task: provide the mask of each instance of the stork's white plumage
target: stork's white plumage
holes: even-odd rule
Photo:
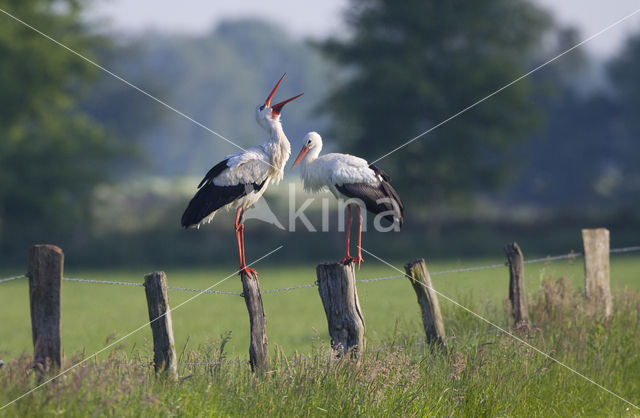
[[[224,207],[236,209],[235,227],[239,253],[240,269],[248,273],[255,274],[254,270],[246,267],[244,252],[243,218],[245,210],[255,203],[262,195],[270,183],[278,183],[283,177],[285,165],[290,156],[291,151],[290,144],[283,130],[280,120],[280,113],[285,104],[301,96],[301,94],[271,106],[271,101],[284,77],[284,74],[277,83],[263,105],[256,107],[256,120],[269,134],[269,139],[261,145],[230,155],[210,169],[198,186],[198,190],[183,214],[181,222],[184,227],[198,227],[202,224],[210,222],[218,210]]]
[[[368,211],[377,214],[382,214],[384,219],[402,226],[404,207],[399,196],[390,183],[390,178],[382,170],[363,159],[349,154],[333,153],[320,156],[323,141],[317,132],[309,132],[304,139],[304,144],[292,167],[300,163],[302,171],[301,175],[306,191],[317,192],[328,188],[336,198],[356,199],[362,202]],[[354,258],[349,255],[351,215],[351,204],[347,208],[347,230],[346,253],[342,263],[354,261],[359,265],[362,261],[361,244],[362,218],[360,212],[360,205],[355,204],[358,217],[358,256]]]

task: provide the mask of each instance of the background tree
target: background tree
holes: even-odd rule
[[[444,0],[398,2],[391,0],[352,0],[346,19],[352,34],[346,39],[333,39],[321,44],[322,49],[350,71],[346,81],[339,85],[326,104],[335,121],[335,141],[372,161],[523,74],[529,69],[543,35],[551,28],[551,18],[527,0],[490,0],[479,2]],[[541,115],[532,99],[531,80],[524,79],[420,140],[382,160],[379,164],[391,172],[400,192],[406,200],[426,205],[430,220],[437,209],[448,203],[464,201],[475,191],[496,186],[502,182],[509,167],[504,158],[513,143],[527,136],[537,126]]]
[[[609,64],[609,75],[614,92],[614,97],[618,102],[621,109],[617,135],[612,138],[618,150],[619,163],[617,167],[619,181],[617,185],[621,196],[632,213],[638,213],[637,206],[640,201],[640,167],[638,163],[640,159],[640,120],[638,116],[640,107],[640,62],[640,31],[634,35],[628,38],[622,50]]]
[[[624,212],[634,213],[640,190],[640,173],[637,163],[640,152],[640,124],[636,115],[640,102],[640,84],[637,75],[640,70],[640,36],[636,35],[627,40],[624,48],[607,63],[601,60],[591,60],[575,51],[561,60],[555,65],[533,76],[537,83],[554,86],[554,93],[540,101],[549,116],[544,127],[525,144],[514,149],[514,159],[523,162],[519,178],[501,195],[513,203],[568,213],[604,214],[618,220]],[[579,42],[579,36],[566,31],[564,39],[552,56]]]
[[[304,98],[282,114],[287,134],[291,142],[298,143],[310,128],[321,130],[326,124],[326,117],[314,114],[312,110],[323,98],[330,67],[319,52],[275,26],[266,22],[253,20],[235,20],[221,23],[204,35],[171,35],[156,33],[139,40],[141,52],[130,58],[119,56],[113,68],[122,68],[127,75],[134,69],[136,73],[152,74],[156,80],[149,90],[195,119],[243,147],[250,147],[264,141],[264,131],[254,122],[256,105],[263,101],[277,79],[286,71],[288,76],[278,91],[278,97],[305,92]],[[140,135],[142,146],[152,165],[150,172],[166,176],[190,174],[199,176],[209,168],[212,162],[239,150],[187,120],[164,110],[166,118]],[[148,87],[151,77],[145,76],[141,84]],[[154,103],[147,103],[146,108],[155,107]],[[141,105],[135,113],[145,111]]]
[[[70,246],[82,244],[89,218],[89,199],[93,186],[104,177],[109,164],[124,148],[105,132],[102,126],[77,107],[77,100],[91,87],[87,83],[96,71],[88,64],[19,23],[4,16],[0,29],[0,147],[0,165],[2,172],[0,179],[0,253],[7,257],[18,251],[21,257],[25,247],[35,242],[52,242]],[[88,55],[91,47],[103,42],[82,25],[80,18],[81,4],[74,0],[2,0],[2,8],[17,16],[75,50]]]

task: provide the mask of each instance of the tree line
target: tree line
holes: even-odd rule
[[[47,34],[110,69],[244,147],[253,145],[263,138],[259,128],[252,123],[253,109],[284,69],[290,73],[283,95],[304,90],[304,99],[284,115],[286,131],[295,146],[309,129],[322,132],[329,148],[358,154],[372,161],[498,89],[580,40],[580,34],[555,22],[551,14],[528,0],[490,0],[479,3],[444,0],[396,2],[389,0],[352,0],[344,14],[350,33],[319,41],[297,40],[276,27],[260,21],[244,20],[222,23],[201,37],[150,33],[127,37],[90,28],[81,15],[87,4],[76,0],[1,0],[2,7]],[[638,165],[640,126],[636,114],[640,99],[640,34],[629,37],[620,53],[604,62],[577,51],[515,84],[379,162],[389,173],[410,207],[414,221],[437,224],[453,212],[473,212],[479,195],[501,206],[531,205],[542,210],[631,210],[640,195],[640,169]],[[34,242],[61,242],[79,250],[91,239],[92,205],[97,185],[153,176],[198,175],[234,148],[6,16],[1,16],[0,43],[0,253],[7,255]]]

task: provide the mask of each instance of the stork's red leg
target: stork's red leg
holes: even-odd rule
[[[245,254],[244,237],[244,223],[242,222],[239,226],[239,239],[240,255],[241,259],[240,264],[240,270],[245,272],[246,274],[253,275],[254,278],[257,278],[257,272],[253,269],[246,266]],[[240,217],[238,218],[243,218],[245,210],[241,208]]]
[[[239,230],[240,234],[241,254],[241,259],[242,259],[241,263],[242,269],[246,267],[245,251],[244,234],[244,209],[241,209],[240,216],[240,221]]]
[[[362,257],[361,246],[362,223],[362,219],[360,211],[360,207],[357,203],[356,205],[356,209],[358,217],[358,254],[354,261],[358,263],[358,269],[360,268],[360,264],[364,261]]]
[[[238,208],[236,212],[235,225],[235,230],[237,242],[239,259],[240,270],[244,269],[243,246],[241,232],[240,220],[241,214],[241,208]]]
[[[346,246],[345,256],[341,261],[341,263],[344,264],[351,261],[353,259],[352,258],[349,253],[350,241],[350,235],[352,219],[351,206],[347,204],[347,222],[346,229],[347,227]]]

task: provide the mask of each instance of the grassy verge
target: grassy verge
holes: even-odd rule
[[[185,349],[180,358],[180,382],[172,383],[155,378],[149,366],[149,348],[111,351],[108,358],[86,363],[0,412],[10,416],[58,415],[153,416],[157,415],[214,416],[409,416],[413,415],[514,416],[637,416],[640,411],[558,364],[463,312],[447,311],[448,350],[442,350],[422,344],[422,335],[413,328],[398,324],[368,348],[357,363],[346,359],[336,359],[328,352],[322,336],[316,336],[311,350],[303,355],[272,351],[271,369],[263,376],[254,376],[243,359],[227,353],[228,339],[222,338]],[[640,402],[640,350],[640,300],[637,290],[628,289],[615,291],[613,317],[604,320],[585,306],[580,289],[564,277],[559,279],[545,278],[530,299],[530,313],[535,326],[512,330],[521,338],[636,405]],[[29,370],[29,359],[25,357],[8,362],[0,372],[0,404],[5,404],[34,386],[35,378]],[[506,315],[494,303],[474,307],[485,316]],[[83,357],[80,353],[65,360],[67,366]]]
[[[64,282],[62,294],[62,347],[67,356],[80,352],[93,353],[148,321],[144,289],[140,287]],[[248,319],[244,301],[238,296],[204,294],[173,311],[173,320],[177,347],[205,345],[230,331],[232,337],[225,348],[230,356],[246,359],[248,355]],[[279,345],[287,355],[311,350],[316,339],[328,340],[325,315],[316,288],[307,288],[288,292],[263,294],[263,300],[268,322],[267,329],[270,346]],[[358,284],[358,290],[367,329],[367,340],[374,345],[380,345],[398,326],[407,332],[420,333],[422,328],[415,295],[408,280],[400,279]],[[471,309],[486,313],[489,319],[500,324],[507,324],[502,308],[508,292],[508,270],[502,267],[492,269],[435,275],[431,278],[436,289]],[[6,361],[32,351],[27,280],[21,279],[0,285],[0,312],[2,316],[2,336],[0,340],[0,358]],[[546,277],[563,277],[577,287],[582,285],[583,265],[581,259],[525,265],[526,289],[531,293],[536,291]],[[261,288],[265,290],[315,283],[314,266],[259,267]],[[225,269],[197,270],[167,269],[169,285],[204,289],[234,272],[234,266]],[[612,288],[622,288],[626,285],[640,290],[640,255],[614,255],[611,260]],[[125,271],[65,271],[65,276],[115,281],[140,282],[147,269],[133,269]],[[440,300],[445,326],[460,318],[468,318],[471,326],[481,330],[485,326],[447,301]],[[398,275],[398,272],[371,259],[357,273],[357,279]],[[124,341],[117,348],[129,352],[148,347],[151,333],[147,326]],[[435,272],[471,266],[494,264],[502,260],[485,260],[460,262],[428,262],[430,271]],[[174,308],[197,294],[191,292],[169,291],[170,303]],[[214,289],[241,292],[240,281],[235,275]],[[395,263],[401,270],[403,263]]]

